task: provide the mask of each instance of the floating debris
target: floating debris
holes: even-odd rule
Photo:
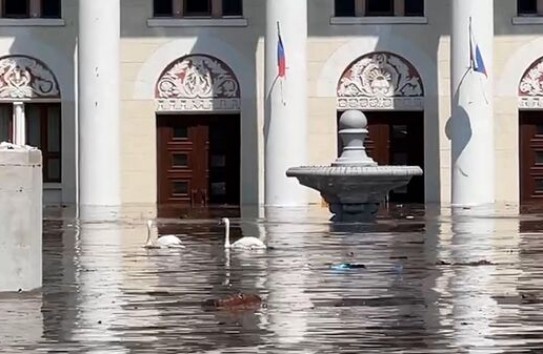
[[[251,309],[255,309],[260,308],[262,304],[262,300],[260,296],[255,294],[245,294],[240,292],[236,294],[227,296],[223,298],[213,299],[207,299],[202,303],[202,307],[206,310],[210,311],[215,310],[234,310]]]
[[[439,265],[458,266],[474,266],[491,265],[495,265],[495,264],[491,262],[486,260],[482,260],[469,262],[464,262],[452,263],[441,260],[440,260],[435,263],[435,265]]]
[[[349,263],[339,263],[341,264],[333,265],[331,267],[332,269],[339,270],[359,269],[364,269],[367,267],[363,264]]]

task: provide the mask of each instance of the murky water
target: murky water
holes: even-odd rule
[[[44,285],[41,293],[0,295],[0,351],[8,353],[392,353],[543,353],[543,220],[537,215],[520,217],[507,209],[496,213],[468,211],[452,215],[449,210],[406,211],[398,210],[382,216],[375,226],[330,224],[326,209],[242,211],[240,218],[232,218],[232,237],[258,236],[275,249],[262,252],[225,251],[223,247],[223,228],[217,225],[217,219],[168,219],[158,224],[160,233],[180,233],[187,248],[183,250],[142,249],[146,234],[143,213],[132,212],[115,222],[75,220],[68,211],[48,213],[44,226]],[[263,300],[262,309],[242,311],[203,311],[201,302],[239,292],[258,294]],[[343,262],[364,263],[366,269],[334,270],[329,266]]]

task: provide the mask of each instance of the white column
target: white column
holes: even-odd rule
[[[451,92],[452,116],[449,125],[449,135],[451,139],[452,161],[452,204],[460,206],[475,206],[493,203],[495,199],[494,192],[494,142],[493,131],[494,127],[492,82],[493,72],[493,42],[494,38],[493,21],[493,0],[453,0],[452,5],[451,68]],[[470,69],[470,19],[471,17],[473,43],[478,45],[482,56],[488,77]]]
[[[24,102],[13,102],[13,125],[14,133],[13,135],[14,139],[14,143],[20,145],[26,145],[26,121],[24,107]]]
[[[95,206],[112,206],[120,204],[120,108],[120,0],[79,0],[79,36],[78,40],[79,84],[79,199],[80,205]]]
[[[275,206],[302,206],[307,204],[307,189],[299,184],[297,180],[285,177],[287,168],[306,164],[307,134],[307,68],[306,51],[307,29],[307,0],[267,0],[266,17],[265,64],[265,177],[265,204]],[[277,22],[279,22],[286,60],[286,79],[278,78],[277,52],[278,34]]]

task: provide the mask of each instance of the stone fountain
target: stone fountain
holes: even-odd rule
[[[379,166],[371,157],[367,156],[364,145],[364,141],[368,133],[366,116],[359,110],[347,110],[341,116],[339,123],[339,134],[343,142],[344,147],[340,157],[335,160],[330,166],[305,166],[289,168],[285,174],[289,177],[296,177],[300,184],[319,191],[323,199],[328,203],[330,212],[334,214],[332,221],[361,222],[374,221],[380,204],[385,198],[389,191],[407,185],[412,177],[422,175],[422,169],[417,166]]]

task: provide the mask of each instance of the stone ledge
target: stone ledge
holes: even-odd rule
[[[330,17],[330,25],[369,25],[388,24],[386,25],[395,24],[427,24],[428,20],[427,17],[415,16],[395,16],[375,17],[364,16],[366,17]]]
[[[512,18],[512,24],[515,25],[539,25],[543,24],[543,17],[541,16],[518,16]]]
[[[244,18],[220,18],[216,19],[206,18],[183,18],[179,19],[175,18],[152,18],[147,20],[147,26],[150,27],[244,27],[248,26],[248,21]]]
[[[22,27],[26,26],[49,27],[61,27],[66,25],[64,19],[35,18],[11,19],[6,18],[2,18],[0,21],[0,26],[5,27]]]

